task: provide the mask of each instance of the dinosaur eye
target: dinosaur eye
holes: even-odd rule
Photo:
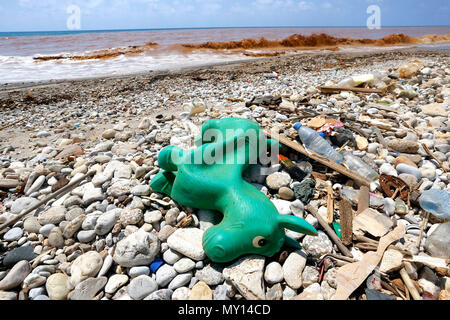
[[[263,237],[262,236],[258,236],[254,238],[252,242],[253,246],[257,248],[260,248],[266,245],[267,244],[267,240]]]

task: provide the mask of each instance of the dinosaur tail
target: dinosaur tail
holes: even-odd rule
[[[167,171],[163,171],[159,173],[152,179],[150,187],[153,191],[165,194],[169,196],[171,196],[172,189],[174,181],[176,177],[174,173]]]

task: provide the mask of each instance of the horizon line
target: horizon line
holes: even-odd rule
[[[0,33],[34,33],[57,32],[93,32],[116,31],[147,31],[170,30],[185,30],[208,29],[253,29],[274,28],[272,29],[281,28],[367,28],[367,26],[237,26],[227,27],[219,26],[217,27],[178,27],[156,28],[134,28],[126,29],[128,28],[120,29],[90,29],[68,30],[49,30],[27,31],[0,31]],[[386,28],[403,28],[426,27],[450,27],[450,25],[404,25],[400,26],[382,26],[381,29]]]

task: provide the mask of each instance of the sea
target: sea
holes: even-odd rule
[[[226,42],[253,39],[281,40],[296,34],[307,36],[315,34],[326,34],[335,38],[378,39],[394,34],[403,34],[408,36],[421,37],[428,35],[450,35],[450,26],[438,26],[434,27],[387,27],[372,30],[360,27],[331,28],[327,27],[311,27],[219,28],[173,29],[108,30],[47,31],[43,32],[0,32],[0,84],[6,84],[116,76],[161,71],[168,71],[228,62],[256,59],[262,51],[260,48],[215,49],[195,48],[196,45],[211,42]],[[425,48],[450,49],[450,42],[407,44]],[[284,54],[327,50],[327,48],[313,47],[287,50]],[[350,45],[339,47],[339,51],[350,51],[367,50],[367,46]],[[395,50],[406,45],[391,43],[389,47]],[[387,47],[374,47],[373,50],[381,50]],[[187,48],[186,44],[195,45]],[[267,53],[270,48],[262,50]]]

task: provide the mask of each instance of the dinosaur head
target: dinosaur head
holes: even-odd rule
[[[281,215],[277,214],[272,222],[251,221],[234,223],[230,225],[222,224],[212,227],[205,232],[203,240],[204,251],[213,262],[220,263],[224,263],[232,261],[242,255],[249,254],[255,254],[267,256],[272,256],[280,250],[286,239],[285,228],[290,230],[309,235],[317,235],[317,231],[308,223],[304,220],[294,216]]]

